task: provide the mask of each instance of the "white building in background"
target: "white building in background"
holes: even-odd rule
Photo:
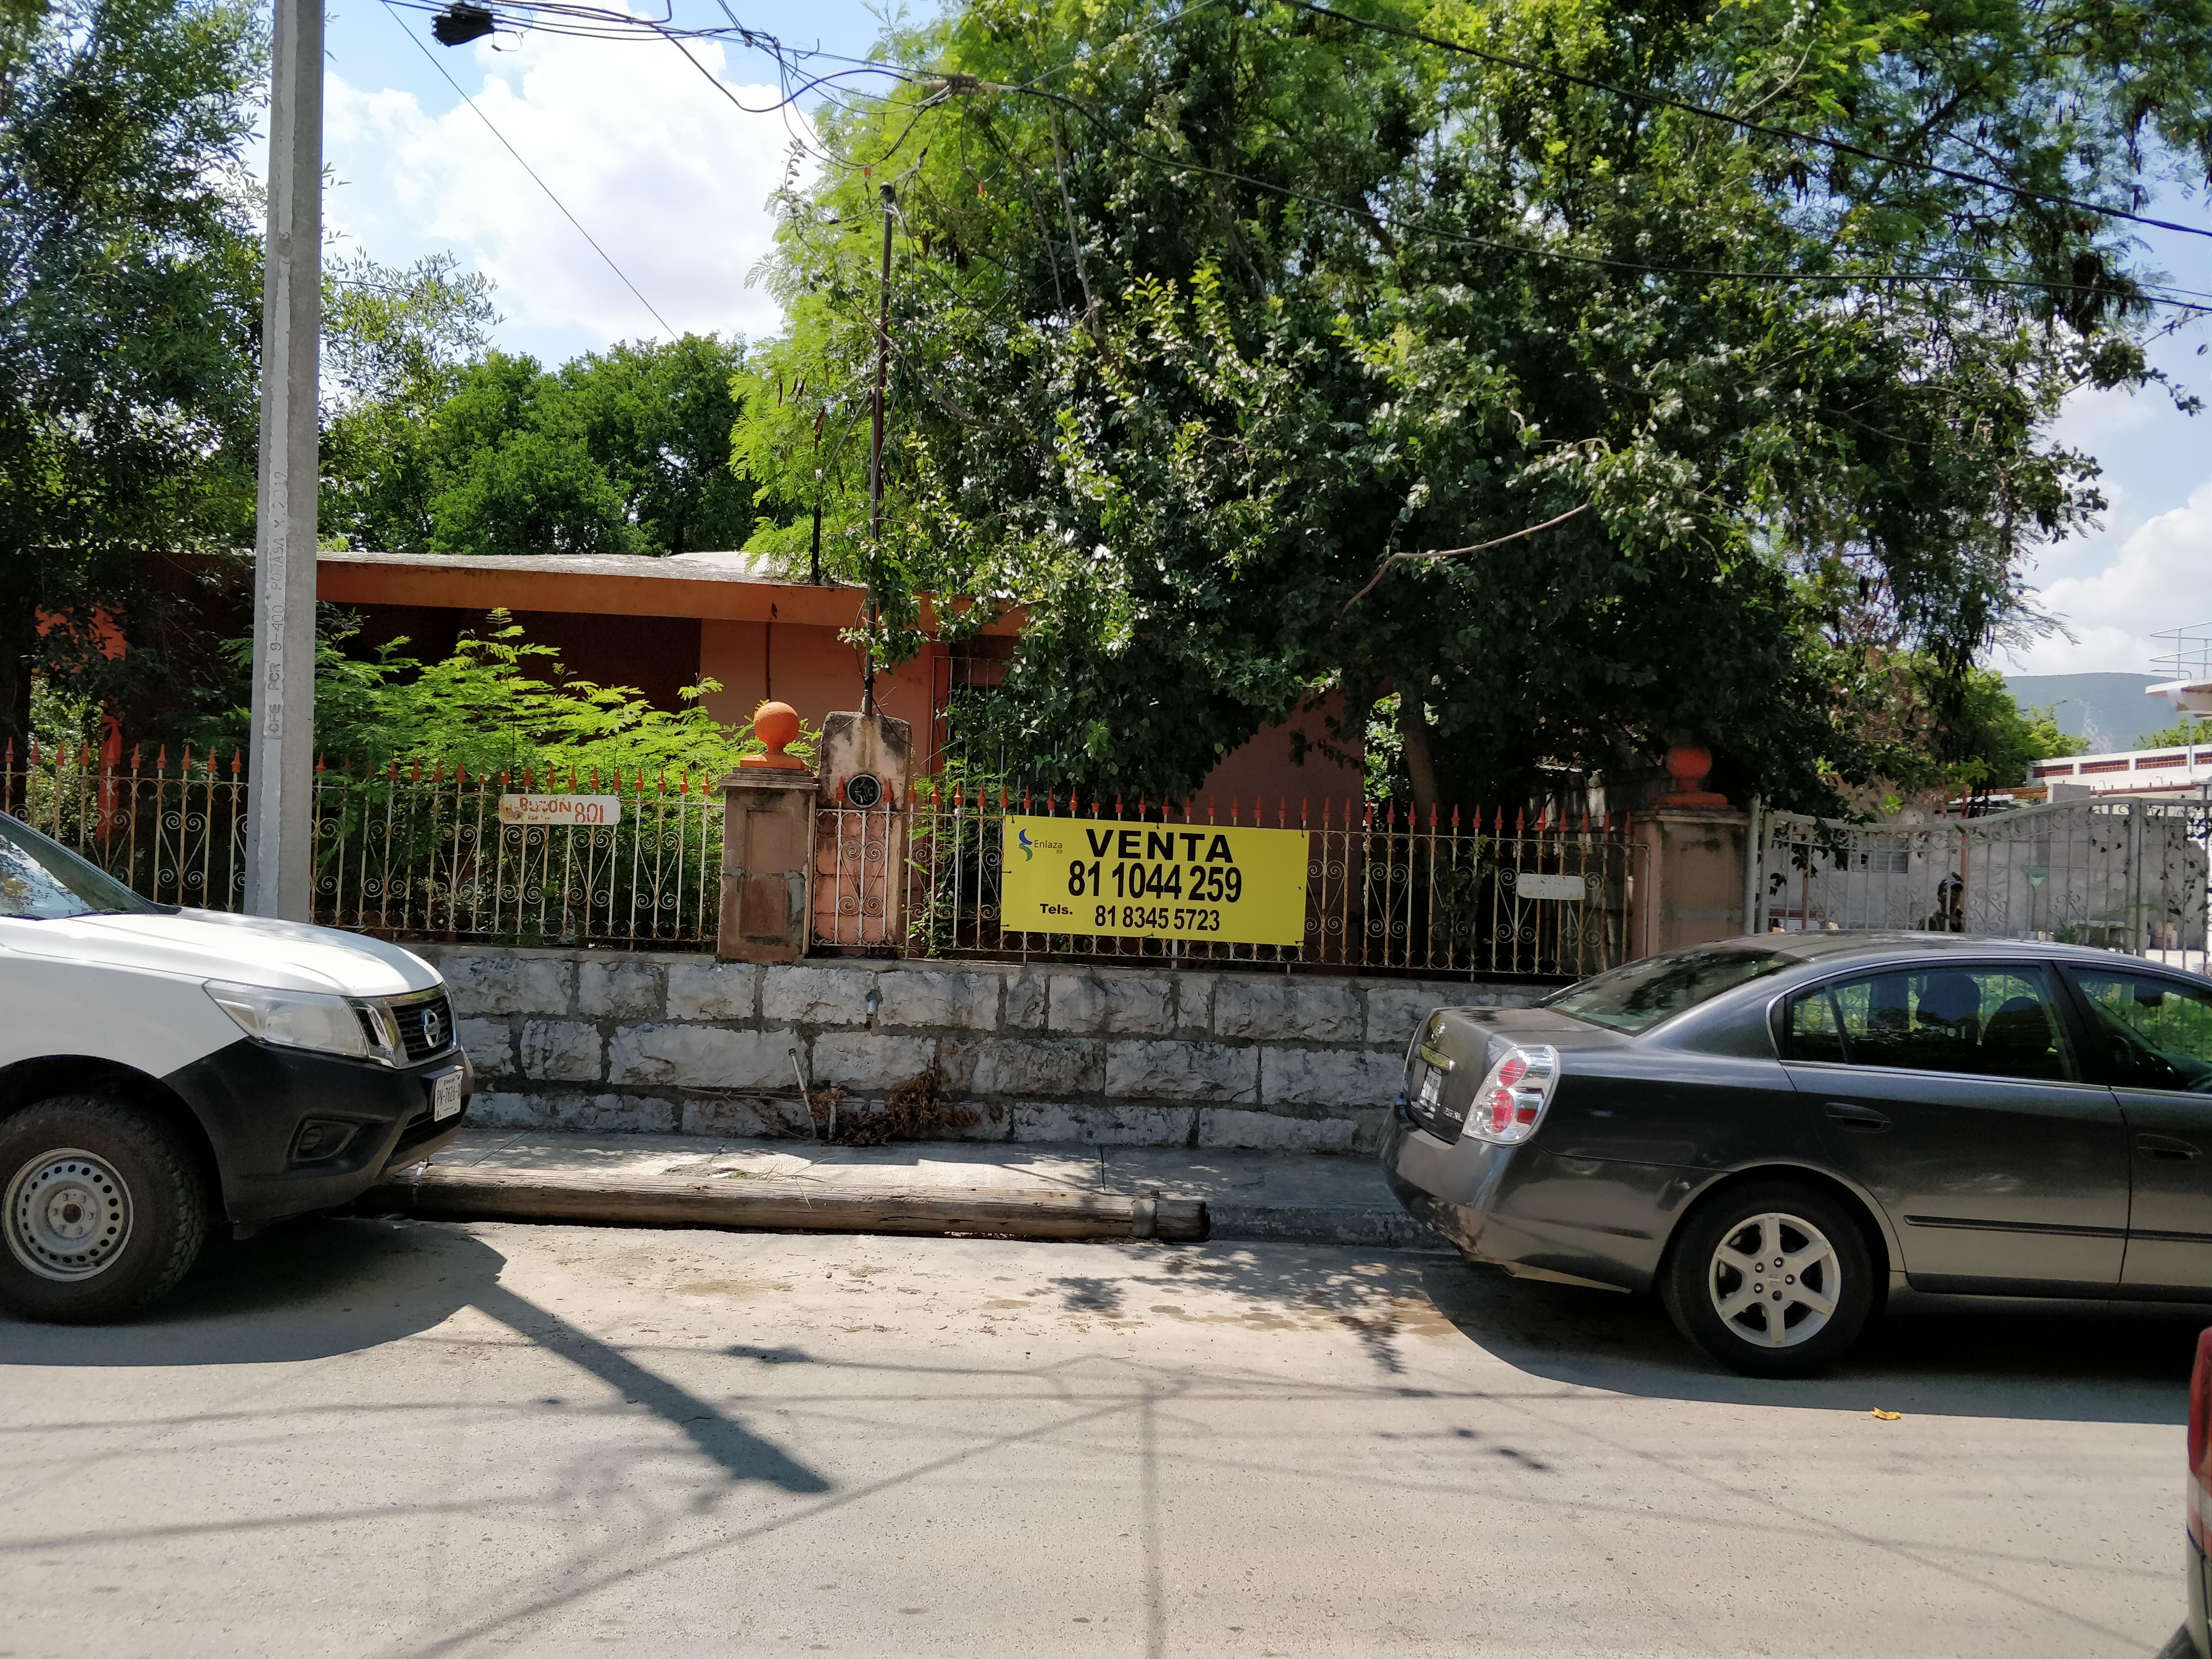
[[[2212,623],[2154,635],[2167,649],[2154,659],[2154,669],[2166,677],[2146,688],[2146,695],[2165,700],[2177,714],[2197,717],[2191,743],[2160,748],[2091,754],[2037,762],[2032,769],[2030,782],[2047,786],[2051,801],[2106,794],[2197,793],[2212,785],[2212,720],[2203,718],[2212,714]]]

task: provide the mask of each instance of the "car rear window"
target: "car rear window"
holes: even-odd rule
[[[173,908],[148,901],[87,860],[12,817],[0,813],[0,917],[18,920],[57,920],[94,914],[166,911]]]
[[[1695,947],[1638,961],[1597,975],[1546,1000],[1544,1006],[1605,1028],[1632,1034],[1639,1033],[1736,986],[1780,970],[1795,959],[1783,951],[1756,948],[1722,949]]]

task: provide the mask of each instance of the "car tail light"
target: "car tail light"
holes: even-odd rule
[[[2186,1528],[2201,1548],[2212,1549],[2207,1540],[2207,1509],[2212,1506],[2207,1494],[2207,1482],[2212,1480],[2212,1470],[2207,1468],[2208,1452],[2212,1452],[2212,1328],[2200,1333],[2190,1388],[2187,1442],[2188,1472]]]
[[[1496,1061],[1477,1091],[1468,1114],[1466,1132],[1489,1142],[1510,1144],[1526,1140],[1535,1132],[1558,1080],[1559,1068],[1557,1050],[1548,1046],[1510,1046]]]

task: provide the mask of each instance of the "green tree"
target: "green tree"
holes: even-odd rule
[[[2172,723],[2157,730],[2142,734],[2136,740],[2136,748],[2143,749],[2188,746],[2212,740],[2212,724],[2199,717],[2183,715]],[[2077,748],[2052,751],[2063,754],[2085,752],[2087,745],[2081,743]]]
[[[756,521],[750,485],[730,463],[730,436],[740,407],[732,384],[744,357],[741,345],[691,335],[669,343],[621,344],[548,372],[532,358],[493,351],[476,356],[490,319],[488,295],[458,280],[448,265],[427,261],[405,283],[406,304],[366,331],[364,394],[348,398],[330,423],[325,452],[332,482],[323,516],[326,533],[375,550],[460,553],[667,553],[744,544]]]
[[[2094,461],[2050,441],[2049,422],[2072,388],[2150,381],[2141,340],[2157,323],[2125,226],[2050,197],[2132,206],[2154,155],[2212,162],[2212,8],[2049,8],[1991,0],[1937,7],[1488,3],[1361,3],[1358,20],[1284,3],[1244,10],[970,0],[939,24],[889,42],[916,83],[824,126],[842,162],[787,196],[773,279],[791,324],[756,363],[834,398],[865,387],[872,356],[877,186],[898,186],[890,532],[868,546],[855,483],[832,508],[840,567],[881,592],[894,654],[921,586],[1026,603],[1033,616],[1004,692],[983,707],[1036,778],[1177,793],[1224,749],[1318,690],[1341,690],[1355,720],[1395,691],[1413,793],[1489,799],[1698,735],[1720,751],[1727,782],[1808,805],[1885,764],[1853,717],[1881,662],[1905,653],[1931,665],[1929,753],[1974,748],[1976,655],[2037,625],[2019,575],[2025,556],[2098,510]],[[763,405],[757,382],[738,441],[780,522],[755,542],[789,553],[811,479],[798,419]],[[1848,149],[1709,120],[1682,106],[1725,106]],[[1473,45],[1481,58],[1361,26],[1361,21]]]
[[[157,647],[175,589],[149,579],[151,559],[166,549],[235,547],[252,538],[259,303],[258,234],[237,164],[258,111],[265,43],[255,9],[221,0],[60,0],[46,9],[12,8],[0,23],[0,725],[19,739],[27,728],[31,677],[48,672],[111,706],[147,681],[185,675],[191,666]],[[104,653],[94,619],[104,612],[135,644],[119,661]]]

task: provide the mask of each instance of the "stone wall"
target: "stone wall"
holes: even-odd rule
[[[835,1085],[857,1101],[874,1102],[934,1064],[954,1098],[979,1115],[969,1138],[1364,1152],[1376,1145],[1398,1086],[1402,1051],[1422,1016],[1438,1004],[1510,1006],[1532,1001],[1542,988],[1517,983],[1407,981],[1050,964],[839,961],[763,966],[690,956],[416,945],[444,972],[480,1083],[472,1119],[489,1125],[727,1135],[786,1134],[805,1121],[792,1060],[794,1049],[815,1088]]]

